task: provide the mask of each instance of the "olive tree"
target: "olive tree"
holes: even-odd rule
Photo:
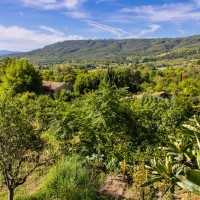
[[[8,199],[12,200],[14,196],[14,189],[18,186],[23,184],[27,179],[32,172],[37,168],[45,164],[49,161],[55,158],[56,153],[51,150],[53,146],[49,139],[43,133],[39,119],[33,118],[36,112],[34,111],[35,105],[31,106],[33,107],[28,106],[18,98],[11,99],[7,97],[0,100],[0,178],[2,179],[2,183],[6,185],[9,192]]]

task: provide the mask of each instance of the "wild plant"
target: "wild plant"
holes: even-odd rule
[[[158,158],[154,158],[151,163],[151,166],[146,166],[146,168],[150,170],[152,175],[149,179],[145,180],[141,186],[147,186],[159,181],[164,180],[167,186],[167,188],[163,195],[170,193],[172,199],[174,198],[175,190],[175,186],[179,186],[195,194],[200,195],[200,147],[199,137],[200,137],[200,117],[195,117],[191,121],[195,125],[184,125],[184,129],[181,133],[183,134],[179,138],[171,137],[169,139],[168,147],[160,148],[165,151],[165,160]],[[196,137],[196,145],[194,139]]]

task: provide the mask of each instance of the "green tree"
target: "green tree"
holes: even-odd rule
[[[100,84],[101,75],[98,71],[96,72],[80,72],[77,76],[76,80],[74,84],[74,89],[75,91],[80,93],[81,94],[87,93],[87,92],[98,89],[99,84]]]
[[[101,88],[90,95],[89,94],[83,109],[85,115],[81,130],[82,135],[81,136],[82,142],[87,148],[84,153],[87,155],[91,156],[91,154],[102,155],[104,156],[104,160],[109,170],[116,164],[120,161],[124,159],[124,156],[128,156],[132,149],[139,141],[138,129],[134,114],[130,109],[127,100],[123,97],[127,96],[127,91],[122,89],[118,90],[114,89],[109,85],[104,85],[100,87]],[[113,166],[110,165],[113,159],[115,162]]]
[[[38,70],[29,63],[28,60],[24,59],[17,60],[15,59],[9,59],[11,60],[6,62],[7,64],[5,70],[5,74],[2,79],[3,83],[3,89],[5,90],[9,90],[13,93],[15,94],[18,93],[22,93],[27,91],[34,92],[40,92],[41,90],[42,83],[42,79]]]
[[[25,182],[31,173],[37,168],[45,164],[52,159],[55,155],[52,149],[52,145],[49,139],[43,134],[42,129],[42,124],[37,117],[37,112],[34,106],[27,105],[27,102],[23,102],[20,98],[11,98],[7,97],[3,98],[0,104],[0,174],[3,182],[7,187],[9,191],[9,200],[12,200],[14,196],[14,189]],[[51,154],[49,153],[51,148]]]

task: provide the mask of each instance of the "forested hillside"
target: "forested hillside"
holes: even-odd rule
[[[26,57],[34,64],[53,64],[66,62],[81,61],[92,61],[104,62],[114,60],[117,62],[129,60],[137,61],[137,56],[144,57],[148,57],[145,59],[158,60],[165,59],[169,59],[194,57],[198,55],[200,50],[200,36],[190,36],[192,37],[174,38],[146,39],[129,39],[113,40],[114,39],[107,40],[84,40],[68,41],[60,42],[50,45],[44,47],[44,48],[35,50],[25,53],[18,53],[11,56],[18,58]]]

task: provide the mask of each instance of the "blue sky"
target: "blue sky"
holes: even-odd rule
[[[200,0],[0,0],[0,50],[27,51],[42,47],[59,41],[83,39],[108,39],[112,38],[116,39],[127,38],[142,38],[175,37],[180,37],[192,35],[199,35],[200,31]]]

